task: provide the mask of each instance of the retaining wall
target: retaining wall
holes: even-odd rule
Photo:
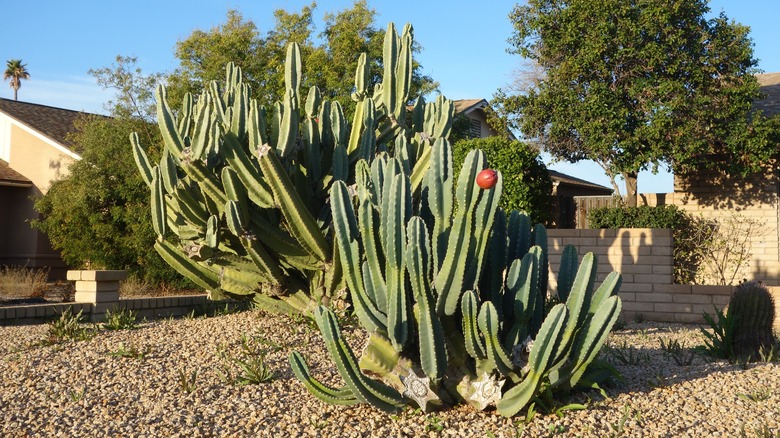
[[[598,256],[597,284],[613,271],[621,272],[623,280],[619,294],[622,300],[622,314],[625,319],[642,319],[650,321],[692,323],[704,323],[703,312],[715,315],[715,308],[722,310],[726,307],[734,288],[730,286],[681,285],[673,283],[673,241],[671,229],[550,229],[548,233],[550,291],[555,291],[557,286],[556,277],[560,264],[561,253],[567,244],[576,245],[580,258],[589,251]],[[775,300],[775,326],[780,328],[780,287],[768,286]]]
[[[126,309],[136,311],[139,319],[145,318],[149,319],[184,316],[194,311],[199,312],[204,312],[208,309],[220,305],[224,307],[225,303],[219,304],[208,300],[206,295],[196,295],[119,299],[112,310],[120,311]],[[81,311],[84,319],[94,321],[99,319],[97,314],[92,312],[98,307],[92,303],[73,303],[40,304],[8,307],[0,307],[0,325],[19,324],[35,324],[50,321],[57,318],[69,308],[74,314]],[[103,317],[104,313],[100,312],[99,317]]]

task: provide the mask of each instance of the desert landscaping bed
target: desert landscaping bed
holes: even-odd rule
[[[574,396],[563,403],[587,404],[587,409],[537,415],[526,421],[525,411],[511,420],[492,412],[477,412],[466,405],[447,411],[424,414],[410,408],[396,415],[387,415],[367,405],[339,406],[324,404],[310,395],[292,374],[287,357],[294,348],[305,354],[315,375],[335,385],[339,379],[326,353],[319,333],[304,319],[248,311],[214,317],[173,319],[144,322],[135,330],[99,331],[90,339],[45,345],[39,342],[47,337],[48,325],[0,327],[0,410],[3,414],[0,430],[2,436],[364,436],[631,436],[775,436],[780,433],[780,366],[776,363],[733,364],[693,353],[687,347],[702,345],[704,339],[695,326],[635,322],[612,334],[604,356],[623,374],[624,382],[606,388],[607,399],[595,391]],[[242,334],[254,338],[266,353],[265,362],[275,375],[268,383],[242,386],[228,383],[219,375],[226,365],[224,353],[239,354]],[[361,330],[344,328],[349,341],[358,348],[365,340]],[[678,344],[686,348],[675,353],[662,345]],[[122,358],[121,351],[135,351]]]

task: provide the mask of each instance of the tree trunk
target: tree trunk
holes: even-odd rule
[[[625,181],[626,189],[626,205],[629,207],[636,207],[638,199],[637,184],[637,172],[627,172],[622,174]]]

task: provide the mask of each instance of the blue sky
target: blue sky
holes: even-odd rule
[[[1,9],[5,18],[0,29],[0,61],[20,58],[26,63],[32,79],[23,82],[19,92],[19,100],[90,112],[103,112],[103,104],[112,97],[96,85],[88,70],[110,66],[117,55],[138,57],[140,68],[146,73],[171,71],[176,67],[174,52],[176,42],[189,36],[195,29],[208,30],[224,22],[227,9],[238,9],[264,33],[273,26],[273,9],[296,11],[312,2],[304,0],[155,0],[114,1],[76,0],[27,0],[5,2]],[[474,1],[369,0],[369,6],[378,11],[377,22],[381,27],[392,21],[399,26],[411,21],[415,29],[415,38],[424,49],[417,57],[428,74],[441,83],[441,92],[450,99],[491,98],[496,89],[510,84],[514,71],[520,66],[521,58],[506,52],[512,28],[507,17],[516,1],[500,0]],[[714,0],[709,3],[714,14],[724,10],[728,17],[750,27],[760,68],[767,72],[780,72],[780,42],[777,19],[780,15],[780,3],[776,0]],[[549,167],[569,174],[608,186],[610,181],[594,163],[556,163]],[[668,192],[672,190],[672,176],[664,172],[655,176],[646,171],[639,176],[639,192]],[[322,14],[350,8],[353,0],[319,0],[315,14],[317,30],[322,30]],[[5,81],[0,88],[0,97],[13,98],[13,91]]]

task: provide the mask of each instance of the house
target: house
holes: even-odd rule
[[[0,98],[0,265],[14,265],[34,268],[49,267],[51,277],[59,277],[66,268],[58,253],[53,250],[45,234],[30,226],[30,221],[39,217],[33,207],[33,198],[46,193],[51,183],[67,174],[69,164],[81,158],[71,150],[72,146],[66,135],[74,129],[74,121],[84,113],[41,105]]]
[[[748,265],[736,273],[735,282],[744,279],[759,279],[770,285],[780,285],[780,177],[776,159],[766,165],[762,172],[744,177],[737,175],[729,175],[714,170],[704,169],[691,174],[674,176],[674,193],[660,194],[640,194],[640,204],[651,205],[673,204],[692,214],[724,223],[731,218],[737,217],[753,221],[760,225],[758,230],[747,236],[746,244],[752,254]],[[780,114],[780,73],[757,74],[761,90],[767,96],[754,104],[768,116]]]
[[[553,184],[553,190],[551,194],[553,198],[551,207],[553,222],[547,225],[556,228],[574,228],[576,223],[577,208],[574,200],[574,196],[612,196],[613,189],[578,178],[553,170],[548,170]],[[485,99],[454,100],[455,114],[467,117],[471,127],[469,133],[471,138],[479,138],[499,135],[499,133],[488,124],[486,110],[489,104]],[[516,140],[515,136],[509,131],[509,139]]]

